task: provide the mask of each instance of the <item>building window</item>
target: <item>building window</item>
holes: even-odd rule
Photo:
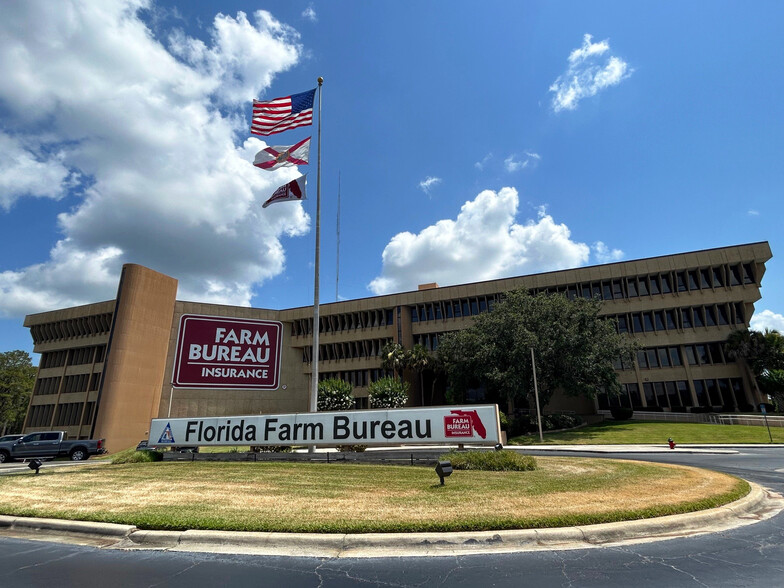
[[[679,348],[677,346],[673,346],[668,348],[670,359],[672,366],[681,366],[682,364]]]
[[[660,275],[661,281],[661,289],[662,293],[666,294],[672,292],[670,281],[670,276],[666,274]]]
[[[676,385],[678,389],[682,404],[685,407],[689,407],[693,405],[692,399],[689,390],[687,381],[677,381]]]
[[[677,284],[677,292],[683,292],[687,291],[687,279],[684,272],[677,272],[676,276]]]
[[[671,309],[665,311],[665,315],[666,319],[667,329],[673,330],[677,329],[676,311]]]

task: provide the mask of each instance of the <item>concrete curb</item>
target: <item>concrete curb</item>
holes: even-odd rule
[[[784,509],[784,497],[751,483],[751,493],[736,502],[717,508],[691,513],[640,520],[562,528],[475,532],[332,534],[241,532],[201,530],[173,531],[147,531],[128,525],[0,516],[0,532],[9,530],[27,538],[78,542],[83,537],[104,538],[104,547],[115,549],[146,549],[178,551],[335,558],[356,557],[425,556],[444,556],[543,550],[585,549],[624,543],[636,543],[709,533],[750,524],[769,518]]]

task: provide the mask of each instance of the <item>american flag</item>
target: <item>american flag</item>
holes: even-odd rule
[[[315,88],[310,91],[276,99],[268,102],[261,102],[254,99],[251,133],[258,135],[269,135],[278,133],[298,127],[312,125],[313,107]]]

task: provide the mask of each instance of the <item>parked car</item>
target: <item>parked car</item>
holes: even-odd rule
[[[68,440],[65,431],[46,431],[28,434],[17,439],[0,443],[0,464],[16,459],[51,458],[66,456],[75,461],[86,460],[92,455],[96,455],[106,453],[105,439],[91,440]]]
[[[25,435],[19,434],[10,434],[12,435],[7,435],[0,437],[0,443],[6,442],[9,441],[13,441],[17,439],[21,438]]]

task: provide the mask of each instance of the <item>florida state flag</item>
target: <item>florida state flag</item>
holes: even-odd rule
[[[293,145],[287,146],[271,146],[264,149],[256,154],[253,165],[262,169],[271,170],[277,169],[283,167],[308,164],[310,144],[310,137],[307,138]]]

